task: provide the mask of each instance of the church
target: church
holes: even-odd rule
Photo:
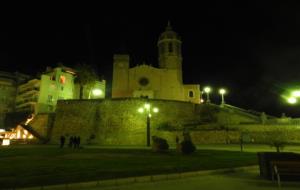
[[[183,84],[182,75],[182,57],[181,48],[182,42],[180,36],[173,30],[169,22],[164,32],[160,35],[157,43],[158,51],[158,68],[143,64],[130,68],[129,63],[130,58],[129,55],[123,54],[122,55],[118,54],[114,55],[112,89],[112,98],[118,98],[139,97],[153,99],[170,100],[190,102],[199,104],[201,99],[200,86],[199,84]]]

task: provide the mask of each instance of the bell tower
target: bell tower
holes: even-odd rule
[[[172,28],[170,24],[170,22],[168,22],[168,24],[165,30],[160,36],[157,44],[158,48],[159,62],[159,67],[171,70],[177,70],[178,78],[179,81],[182,85],[182,61],[181,46],[182,42],[178,34],[172,30]]]

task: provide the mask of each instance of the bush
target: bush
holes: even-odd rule
[[[167,140],[164,139],[156,136],[152,136],[152,142],[153,140],[152,147],[153,151],[156,152],[164,152],[168,150],[169,148],[169,144],[168,146]]]
[[[191,140],[186,140],[182,142],[181,143],[181,152],[184,154],[190,154],[194,152],[195,152],[196,148],[194,144],[193,144]]]

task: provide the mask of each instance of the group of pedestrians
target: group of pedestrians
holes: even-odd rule
[[[80,140],[81,142],[80,136],[70,136],[69,141],[68,147],[71,148],[80,148]],[[60,148],[63,148],[65,144],[66,138],[66,137],[62,135],[60,138]]]

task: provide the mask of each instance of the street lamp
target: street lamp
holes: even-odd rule
[[[297,103],[297,99],[294,97],[289,97],[287,100],[288,103],[291,104],[296,104]]]
[[[282,96],[286,99],[287,103],[292,104],[297,104],[298,102],[299,97],[300,99],[300,90],[295,90],[291,91],[289,96]]]
[[[219,91],[219,94],[221,94],[222,102],[221,100],[221,105],[224,105],[225,103],[224,98],[224,94],[226,94],[226,90],[223,88],[222,87]]]
[[[207,102],[209,103],[210,102],[209,93],[211,92],[211,88],[210,87],[206,87],[205,86],[204,91],[207,95]]]
[[[150,145],[150,119],[152,115],[151,114],[152,112],[155,113],[159,112],[159,109],[155,107],[153,108],[150,107],[152,106],[148,103],[147,103],[145,104],[144,105],[144,106],[139,108],[138,111],[140,113],[146,113],[147,119],[146,121],[147,125],[146,131],[147,143],[148,148]]]

